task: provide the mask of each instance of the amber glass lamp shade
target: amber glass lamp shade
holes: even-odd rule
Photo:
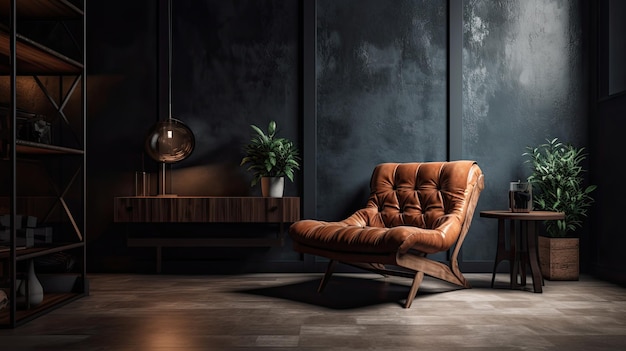
[[[182,160],[188,157],[192,152],[195,146],[195,138],[191,129],[182,122],[176,119],[171,118],[157,122],[149,131],[145,140],[145,151],[150,157],[157,161],[165,163],[174,163]]]

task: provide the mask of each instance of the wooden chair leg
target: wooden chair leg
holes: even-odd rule
[[[336,261],[331,259],[328,265],[324,276],[322,279],[318,288],[318,293],[321,293],[324,289],[334,270],[335,264],[336,266]]]
[[[406,300],[405,307],[406,308],[410,308],[412,302],[416,295],[418,289],[423,279],[424,275],[424,273],[420,271],[418,271],[415,275],[409,294]]]

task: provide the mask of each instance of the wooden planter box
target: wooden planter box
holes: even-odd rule
[[[550,280],[579,280],[579,238],[554,238],[538,236],[538,252],[540,267],[543,278]]]

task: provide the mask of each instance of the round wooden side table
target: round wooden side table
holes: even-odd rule
[[[533,283],[533,291],[541,294],[543,281],[538,259],[537,238],[537,232],[536,228],[540,221],[553,220],[559,220],[565,217],[564,212],[542,211],[520,212],[512,212],[509,210],[490,210],[480,212],[481,217],[498,219],[498,242],[496,255],[492,275],[491,287],[493,287],[496,273],[496,269],[499,263],[505,260],[509,260],[510,282],[510,287],[526,286],[526,265],[530,267]],[[506,238],[505,221],[509,221],[509,249],[506,248]],[[517,238],[517,231],[518,223],[520,228],[519,233],[521,237]],[[520,284],[517,283],[517,276],[520,275]]]

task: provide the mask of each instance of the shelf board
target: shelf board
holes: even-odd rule
[[[74,19],[83,15],[83,11],[68,1],[66,0],[16,0],[17,5],[16,7],[18,19],[38,20],[59,19]],[[10,1],[0,1],[0,13],[5,14],[10,14]]]
[[[54,243],[47,246],[40,246],[24,248],[16,250],[16,261],[22,261],[46,255],[53,253],[83,247],[85,242],[77,242],[75,243]],[[6,259],[10,258],[10,251],[4,251],[0,253],[0,259]]]
[[[74,74],[81,74],[83,69],[83,65],[76,61],[23,36],[24,35],[16,34],[16,44],[17,66],[18,75],[45,75]],[[2,57],[0,68],[0,73],[4,75],[10,74],[11,70],[9,63],[9,58],[11,53],[10,46],[10,35],[7,28],[3,26],[0,29],[0,57]]]
[[[29,141],[21,140],[16,140],[16,150],[18,154],[73,154],[80,155],[85,154],[83,150],[78,149],[52,145],[33,142]]]

